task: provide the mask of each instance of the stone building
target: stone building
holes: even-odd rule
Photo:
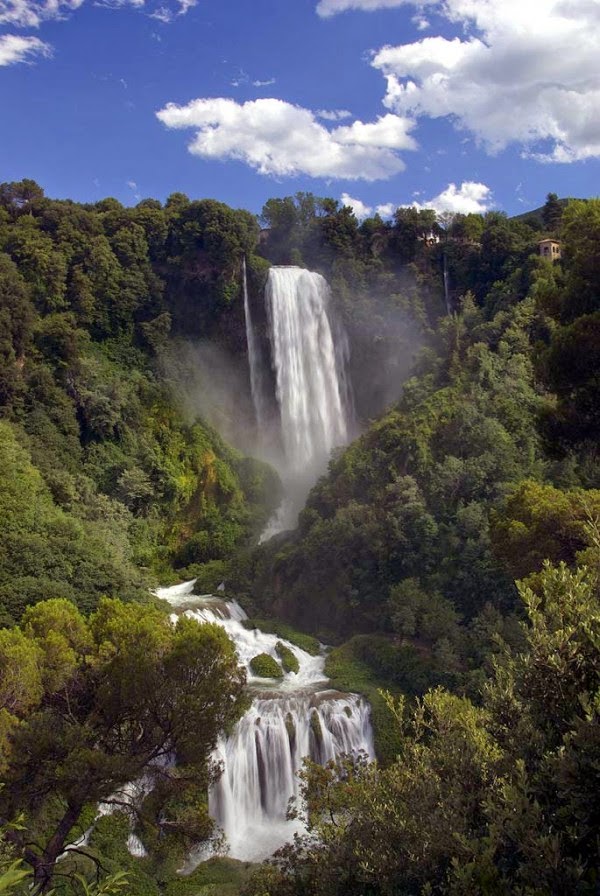
[[[561,259],[561,244],[559,241],[552,239],[545,239],[539,242],[539,254],[543,257],[553,260]]]

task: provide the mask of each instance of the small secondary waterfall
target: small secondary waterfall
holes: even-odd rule
[[[446,251],[444,248],[443,255],[443,274],[444,294],[447,313],[449,316],[451,312],[450,302],[449,285],[449,274],[448,270],[447,261]]]
[[[224,772],[210,791],[209,811],[226,833],[231,857],[243,860],[261,860],[292,839],[294,832],[302,830],[301,822],[286,820],[287,801],[298,792],[297,772],[305,755],[323,763],[343,753],[374,755],[369,706],[362,697],[330,690],[324,677],[324,656],[313,656],[277,636],[244,627],[245,614],[238,604],[213,597],[200,598],[192,594],[193,582],[175,588],[159,589],[157,595],[168,600],[173,606],[201,621],[216,622],[223,626],[236,645],[239,659],[247,668],[249,685],[256,695],[250,708],[230,736],[219,741],[214,758],[221,763]],[[287,673],[278,681],[259,678],[250,672],[249,661],[259,653],[267,653],[276,659],[278,642],[292,650],[299,662],[299,673]]]
[[[245,322],[247,344],[250,374],[251,391],[259,434],[265,427],[267,418],[266,405],[266,390],[263,360],[253,324],[249,300],[246,260],[244,256],[243,263],[243,287]]]

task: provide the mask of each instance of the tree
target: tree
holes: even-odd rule
[[[23,365],[26,353],[30,349],[34,319],[34,311],[30,301],[28,288],[16,266],[8,256],[1,252],[0,257],[0,405],[9,404],[18,388],[20,369]]]
[[[30,179],[24,179],[19,182],[10,182],[0,184],[0,204],[11,211],[15,217],[22,212],[24,213],[30,210],[31,205],[36,203],[43,199],[44,195],[43,189],[34,181]]]
[[[418,241],[432,232],[437,232],[436,213],[433,209],[425,209],[421,210],[411,207],[399,207],[394,214],[394,224],[390,242],[392,250],[396,253],[401,264],[406,264],[413,261],[417,252]]]
[[[559,201],[557,194],[552,192],[547,194],[546,202],[542,210],[542,217],[545,228],[549,231],[554,232],[559,229],[564,208]]]
[[[578,200],[569,202],[564,214],[562,230],[563,244],[563,263],[566,274],[566,288],[562,311],[562,321],[569,322],[586,313],[594,313],[600,311],[600,199],[593,199],[586,201]]]
[[[525,480],[515,490],[500,510],[492,513],[491,537],[494,552],[514,578],[521,578],[540,571],[544,560],[561,561],[574,566],[578,554],[587,546],[586,521],[600,513],[600,491],[576,489],[568,491],[562,491],[551,486]]]
[[[202,625],[182,616],[174,626],[164,612],[105,598],[87,622],[75,607],[62,599],[43,602],[27,610],[18,633],[4,635],[5,647],[0,646],[1,711],[10,715],[13,728],[1,743],[5,787],[0,793],[0,815],[9,819],[25,811],[37,841],[16,830],[10,838],[33,870],[36,892],[45,892],[51,885],[54,868],[85,806],[114,798],[119,789],[145,775],[159,779],[165,798],[171,786],[182,788],[181,776],[168,769],[174,757],[188,769],[188,782],[207,781],[207,761],[219,733],[237,719],[245,705],[245,671],[238,666],[235,651],[223,629],[215,625]],[[17,687],[16,682],[26,669],[27,675]]]

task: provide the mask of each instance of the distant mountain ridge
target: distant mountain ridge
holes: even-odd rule
[[[533,227],[544,229],[544,225],[543,214],[544,206],[539,206],[541,207],[511,217],[511,220],[523,222]],[[575,201],[575,197],[567,197],[565,198],[559,198],[558,202],[564,210],[570,201]],[[576,201],[587,201],[586,199]]]

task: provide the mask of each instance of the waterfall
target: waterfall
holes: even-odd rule
[[[248,289],[246,260],[244,256],[243,263],[243,288],[245,323],[250,376],[251,392],[254,406],[259,437],[264,430],[267,419],[266,409],[267,405],[264,369],[262,357],[259,344],[253,324],[250,306]]]
[[[319,471],[325,467],[333,448],[348,442],[351,414],[350,389],[346,371],[349,351],[347,338],[341,326],[332,323],[333,316],[330,307],[330,292],[327,282],[321,275],[296,267],[271,267],[265,297],[272,350],[272,363],[276,379],[276,395],[281,417],[281,434],[286,464],[293,474],[305,473],[307,469]]]
[[[312,696],[294,696],[255,700],[231,737],[221,740],[216,751],[223,766],[223,774],[211,791],[209,809],[226,833],[232,857],[244,860],[264,859],[289,840],[302,825],[286,820],[287,802],[299,792],[297,774],[305,755],[322,764],[342,754],[372,753],[368,707],[360,697],[324,691]]]
[[[449,289],[449,275],[447,263],[446,249],[444,247],[443,254],[443,274],[444,294],[446,307],[448,316],[451,312]]]
[[[235,643],[239,661],[247,667],[249,686],[255,695],[251,706],[230,735],[219,740],[213,759],[222,766],[222,774],[209,793],[209,810],[226,835],[232,858],[248,861],[261,861],[294,837],[294,833],[302,830],[302,822],[286,820],[287,801],[298,794],[297,772],[305,755],[322,764],[342,754],[364,754],[373,759],[374,752],[369,706],[362,697],[330,690],[324,674],[324,657],[311,655],[280,637],[244,627],[245,614],[236,602],[210,597],[197,597],[192,594],[193,582],[183,586],[158,590],[157,595],[200,622],[218,622]],[[290,672],[277,681],[262,679],[252,674],[249,661],[259,653],[267,653],[278,660],[277,644],[283,644],[294,652],[299,664],[298,673]],[[200,854],[196,861],[207,856]]]

